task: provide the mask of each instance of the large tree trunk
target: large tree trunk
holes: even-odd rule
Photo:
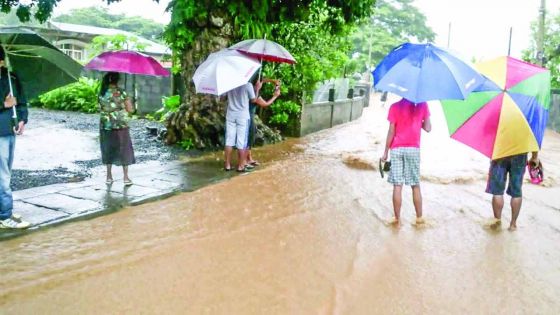
[[[182,68],[181,75],[185,85],[181,96],[182,104],[179,111],[170,116],[167,122],[167,128],[166,143],[171,144],[183,141],[199,149],[223,147],[225,140],[225,101],[220,99],[215,96],[206,94],[196,94],[192,78],[197,67],[206,59],[209,54],[230,46],[234,40],[231,17],[220,12],[213,12],[207,19],[198,23],[204,30],[191,46],[183,51],[181,57]],[[280,133],[263,124],[259,119],[255,120],[258,131],[256,138],[256,144],[272,143],[281,140]]]
[[[197,148],[206,148],[210,146],[218,146],[223,142],[224,116],[223,102],[213,95],[197,94],[192,79],[195,70],[206,58],[209,54],[229,46],[233,39],[233,34],[230,17],[223,13],[215,11],[205,20],[197,21],[198,26],[205,30],[197,37],[192,45],[181,52],[181,75],[184,86],[181,90],[181,106],[179,111],[170,116],[167,122],[167,134],[166,139],[167,143],[172,144],[189,138]]]

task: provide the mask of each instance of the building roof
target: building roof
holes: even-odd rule
[[[129,37],[133,37],[137,38],[139,42],[147,46],[142,51],[150,54],[163,55],[167,55],[171,54],[170,48],[132,33],[122,30],[116,29],[74,24],[50,21],[48,23],[50,27],[49,28],[55,29],[66,32],[70,32],[94,35],[115,35],[120,34],[125,35]]]

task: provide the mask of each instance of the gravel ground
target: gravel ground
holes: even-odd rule
[[[16,191],[41,186],[59,183],[79,182],[92,175],[92,169],[102,165],[99,152],[92,152],[92,158],[88,160],[73,161],[72,167],[58,167],[47,170],[14,169],[12,175],[12,189]],[[148,132],[147,127],[163,128],[162,124],[144,119],[135,119],[130,121],[130,131],[136,157],[137,163],[156,160],[162,162],[175,160],[181,155],[185,156],[185,151],[178,148],[166,145]],[[49,129],[51,125],[52,127],[52,137],[57,137],[61,126],[66,129],[89,132],[97,134],[99,129],[99,116],[95,114],[88,114],[73,112],[55,111],[36,108],[30,108],[28,130],[38,126]],[[41,155],[30,158],[41,159]],[[14,159],[18,159],[18,151]],[[34,141],[31,136],[29,141]]]

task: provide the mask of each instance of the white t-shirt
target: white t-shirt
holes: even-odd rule
[[[249,107],[249,103],[251,99],[255,99],[255,95],[253,86],[251,83],[247,83],[228,92],[227,91],[228,103],[226,118],[229,119],[250,119]]]

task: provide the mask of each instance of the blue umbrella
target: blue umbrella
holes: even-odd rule
[[[432,100],[451,99],[465,99],[471,91],[484,82],[484,78],[475,70],[465,62],[443,49],[431,44],[417,44],[405,43],[393,49],[379,64],[373,72],[374,82],[374,87],[378,90],[394,93],[416,103]]]

